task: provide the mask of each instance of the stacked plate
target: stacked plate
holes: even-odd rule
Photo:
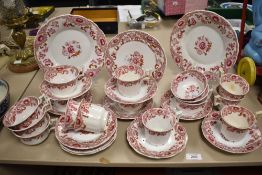
[[[21,142],[27,145],[36,145],[42,143],[48,136],[51,129],[51,123],[50,116],[45,112],[51,107],[49,103],[41,98],[30,96],[31,97],[26,97],[20,100],[13,105],[7,112],[4,117],[3,122],[4,126],[8,128],[16,137],[20,139]]]
[[[130,30],[119,34],[112,38],[108,45],[106,52],[106,67],[111,77],[107,82],[104,89],[106,94],[104,101],[104,105],[108,107],[114,111],[119,119],[133,119],[140,115],[145,111],[153,106],[153,101],[152,99],[156,92],[157,88],[157,82],[162,78],[166,65],[166,59],[163,48],[161,47],[159,42],[153,37],[145,32],[133,30]]]
[[[58,120],[55,127],[55,134],[61,148],[66,152],[76,155],[89,155],[97,153],[107,148],[112,145],[116,138],[117,134],[117,117],[110,109],[101,107],[101,106],[89,103],[82,100],[80,103],[72,100],[68,101],[66,115],[62,115]],[[99,131],[98,128],[102,128]]]
[[[161,103],[163,108],[169,108],[175,112],[179,113],[180,119],[185,120],[195,120],[200,119],[206,116],[212,110],[213,104],[210,96],[212,92],[208,90],[209,88],[206,77],[203,73],[195,70],[188,70],[180,73],[175,77],[171,83],[171,89],[166,92],[161,99]]]
[[[74,99],[78,101],[84,98],[87,101],[92,102],[92,96],[89,90],[91,86],[92,82],[90,77],[95,77],[100,71],[104,63],[104,55],[106,47],[106,38],[103,32],[94,22],[89,20],[82,16],[67,14],[50,19],[48,22],[41,26],[36,36],[34,47],[36,59],[40,68],[45,72],[48,70],[55,70],[53,68],[60,66],[67,66],[76,67],[81,75],[80,77],[75,77],[76,81],[75,89],[69,92],[58,88],[58,90],[53,90],[54,88],[47,79],[41,84],[40,89],[41,93],[45,95],[51,99],[52,106],[51,113],[58,115],[63,115],[65,112],[66,104],[68,99]],[[55,83],[65,84],[65,82],[58,81]]]

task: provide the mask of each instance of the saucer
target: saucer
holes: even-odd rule
[[[103,103],[103,104],[109,108],[113,111],[114,111],[117,116],[118,119],[127,120],[132,120],[144,113],[147,110],[153,107],[153,99],[147,100],[149,101],[144,102],[143,106],[139,110],[134,112],[135,113],[129,113],[123,110],[118,107],[117,108],[117,103],[112,100],[106,96],[105,97]]]
[[[205,103],[203,105],[191,106],[189,104],[181,103],[178,101],[177,100],[174,105],[174,101],[175,99],[174,97],[171,91],[172,90],[168,90],[163,96],[161,99],[161,106],[164,108],[171,108],[172,110],[175,109],[182,112],[181,117],[180,115],[179,119],[184,120],[197,120],[205,117],[212,111],[213,103],[212,99],[211,98],[207,99]]]
[[[59,109],[54,106],[54,101],[52,100],[51,99],[52,109],[47,112],[49,112],[55,115],[64,115],[66,110],[66,108],[67,100],[57,101],[58,104],[59,102]],[[83,99],[85,99],[86,102],[91,103],[92,101],[93,96],[92,95],[91,91],[90,90],[88,91],[84,94],[83,95],[78,97],[75,99],[73,99],[79,102]]]
[[[76,98],[82,95],[88,91],[91,87],[92,83],[92,79],[89,77],[84,77],[77,81],[77,86],[75,90],[72,93],[61,95],[54,94],[54,93],[50,91],[50,87],[46,81],[43,81],[41,85],[40,86],[40,92],[48,97],[53,100],[67,100],[71,98]]]
[[[83,150],[95,148],[105,143],[112,137],[115,132],[117,128],[117,118],[115,114],[109,109],[105,108],[108,112],[108,119],[105,131],[101,132],[94,133],[94,132],[83,131],[65,130],[64,123],[65,116],[61,116],[56,124],[55,129],[55,134],[58,141],[65,146],[74,149]]]
[[[150,144],[146,142],[144,132],[144,127],[141,121],[141,117],[137,119],[132,122],[131,123],[127,129],[127,139],[130,146],[139,154],[150,158],[159,159],[164,158],[168,158],[172,157],[181,152],[185,148],[187,143],[188,137],[186,130],[182,125],[178,124],[176,132],[175,133],[173,129],[171,132],[171,136],[166,144],[159,146],[155,146]]]
[[[119,103],[128,104],[142,103],[152,98],[156,94],[157,88],[157,84],[155,80],[153,79],[146,79],[142,81],[142,84],[140,92],[138,95],[131,97],[126,97],[119,93],[116,83],[118,81],[114,78],[110,78],[105,85],[105,94],[112,100]]]
[[[255,124],[252,129],[250,129],[246,136],[242,139],[240,141],[234,142],[226,140],[222,135],[220,131],[221,125],[221,117],[219,112],[214,111],[207,116],[202,122],[201,128],[204,136],[211,144],[220,149],[227,152],[234,153],[248,153],[254,151],[259,148],[262,144],[262,139],[261,132],[258,127]]]
[[[64,150],[64,151],[74,155],[90,155],[95,154],[104,150],[111,146],[114,142],[117,136],[117,132],[114,133],[114,134],[107,142],[96,148],[84,150],[81,150],[69,148],[61,144],[60,145],[61,149]]]

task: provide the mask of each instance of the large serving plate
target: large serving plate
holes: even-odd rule
[[[35,39],[34,46],[35,53],[36,59],[40,68],[43,69],[50,67],[61,65],[72,65],[77,67],[85,73],[93,77],[100,71],[104,63],[104,55],[106,47],[106,38],[102,30],[93,22],[83,17],[84,16],[70,15],[69,14],[56,17],[51,19],[39,29]]]
[[[181,18],[177,21],[173,28],[170,40],[170,48],[173,59],[178,66],[183,70],[194,69],[204,72],[212,72],[216,74],[222,69],[225,73],[236,63],[239,47],[237,36],[233,28],[229,22],[224,18],[213,12],[202,10],[198,10],[186,14]]]
[[[166,59],[164,51],[159,42],[155,38],[145,32],[134,30],[124,32],[120,33],[111,39],[108,45],[105,56],[106,56],[106,68],[111,76],[116,68],[120,66],[134,64],[140,66],[158,81],[162,78],[166,65]]]

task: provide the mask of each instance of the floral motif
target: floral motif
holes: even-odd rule
[[[76,56],[80,55],[81,51],[81,48],[80,43],[74,40],[66,42],[65,41],[65,45],[63,46],[62,47],[62,54],[66,57],[68,58],[66,59],[71,59],[73,57],[78,57]]]
[[[142,54],[141,54],[137,51],[136,51],[132,54],[130,54],[130,58],[128,58],[128,60],[130,64],[134,64],[141,67],[144,65],[144,58]]]
[[[194,49],[196,50],[199,55],[203,55],[201,54],[208,55],[206,54],[210,51],[212,44],[212,42],[208,40],[208,38],[203,35],[203,36],[198,37],[197,40],[196,42],[195,40],[195,45]]]
[[[191,85],[190,86],[186,88],[185,93],[185,97],[186,99],[193,98],[201,92],[199,86]]]

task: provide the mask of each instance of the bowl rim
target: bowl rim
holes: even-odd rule
[[[0,79],[1,83],[2,81],[3,83],[4,84],[6,89],[7,89],[7,91],[4,97],[0,102],[0,106],[3,102],[3,101],[7,99],[9,94],[9,85],[7,81],[3,79]]]

